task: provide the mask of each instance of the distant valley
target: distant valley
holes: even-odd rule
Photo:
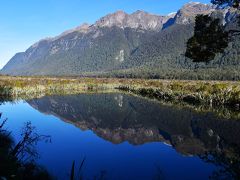
[[[221,18],[228,27],[234,26],[236,17],[234,10],[230,8],[220,9],[213,5],[190,2],[182,7],[178,12],[170,14],[166,16],[155,15],[142,11],[137,11],[131,14],[120,11],[105,16],[93,24],[85,24],[65,32],[58,36],[41,40],[33,45],[24,52],[17,53],[3,68],[0,73],[3,74],[14,75],[75,76],[120,77],[128,77],[132,78],[136,77],[151,78],[182,79],[204,79],[227,80],[235,80],[240,79],[240,40],[239,36],[233,40],[223,54],[219,54],[214,60],[207,64],[203,63],[193,63],[192,60],[185,58],[186,42],[193,34],[195,18],[196,14],[210,14]]]

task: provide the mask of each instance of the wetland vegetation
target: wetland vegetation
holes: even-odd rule
[[[0,95],[2,99],[15,99],[24,97],[26,99],[30,99],[34,97],[41,97],[45,95],[64,94],[76,94],[90,92],[115,92],[119,90],[130,93],[150,98],[154,98],[160,101],[176,104],[199,106],[205,108],[197,108],[200,109],[220,109],[227,108],[235,111],[239,111],[240,105],[240,82],[236,81],[200,81],[178,80],[158,80],[136,79],[127,79],[105,78],[87,78],[65,77],[22,77],[0,76]]]

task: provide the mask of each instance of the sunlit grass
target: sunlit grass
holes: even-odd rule
[[[157,80],[135,79],[100,78],[85,78],[63,77],[22,77],[0,76],[0,95],[3,96],[37,95],[58,94],[76,94],[85,91],[99,91],[119,89],[133,93],[158,99],[181,101],[184,101],[190,103],[198,103],[211,105],[226,105],[239,107],[240,101],[240,82],[234,81],[235,82],[227,81],[199,81],[177,80]]]

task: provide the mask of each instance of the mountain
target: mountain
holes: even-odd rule
[[[100,76],[135,77],[170,78],[174,78],[197,79],[201,78],[210,79],[237,79],[240,77],[239,73],[240,61],[240,47],[239,38],[234,39],[224,54],[218,56],[215,60],[208,64],[196,64],[187,59],[183,55],[186,49],[186,42],[193,34],[195,18],[196,14],[213,14],[217,12],[225,21],[224,23],[230,24],[236,19],[232,10],[228,8],[221,10],[215,6],[208,4],[203,4],[194,2],[190,2],[182,7],[177,13],[172,13],[165,16],[154,15],[143,11],[137,11],[131,14],[120,11],[108,15],[100,19],[91,25],[86,23],[80,26],[65,32],[53,38],[49,38],[41,40],[33,45],[24,52],[16,54],[4,67],[0,73],[14,75],[67,75]]]

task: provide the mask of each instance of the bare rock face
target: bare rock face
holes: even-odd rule
[[[90,28],[91,25],[87,23],[83,23],[83,24],[73,29],[66,31],[60,35],[60,37],[68,34],[76,31],[82,33],[87,33]]]
[[[162,29],[164,22],[165,24],[170,17],[166,16],[161,16],[150,14],[144,11],[140,11],[140,10],[130,14],[128,14],[122,11],[117,11],[116,13],[110,14],[102,18],[96,22],[95,26],[98,27],[111,27],[116,26],[122,28],[128,28],[148,30],[154,30],[152,31],[160,30]]]
[[[124,22],[124,21],[128,15],[124,12],[122,11],[118,11],[112,14],[110,14],[102,18],[95,23],[95,26],[98,27],[110,27],[115,26],[122,27]]]
[[[189,24],[194,22],[195,18],[198,14],[210,14],[214,11],[216,10],[216,6],[209,4],[204,4],[197,2],[190,2],[183,6],[177,13],[176,17],[175,17],[177,25],[178,24]]]

